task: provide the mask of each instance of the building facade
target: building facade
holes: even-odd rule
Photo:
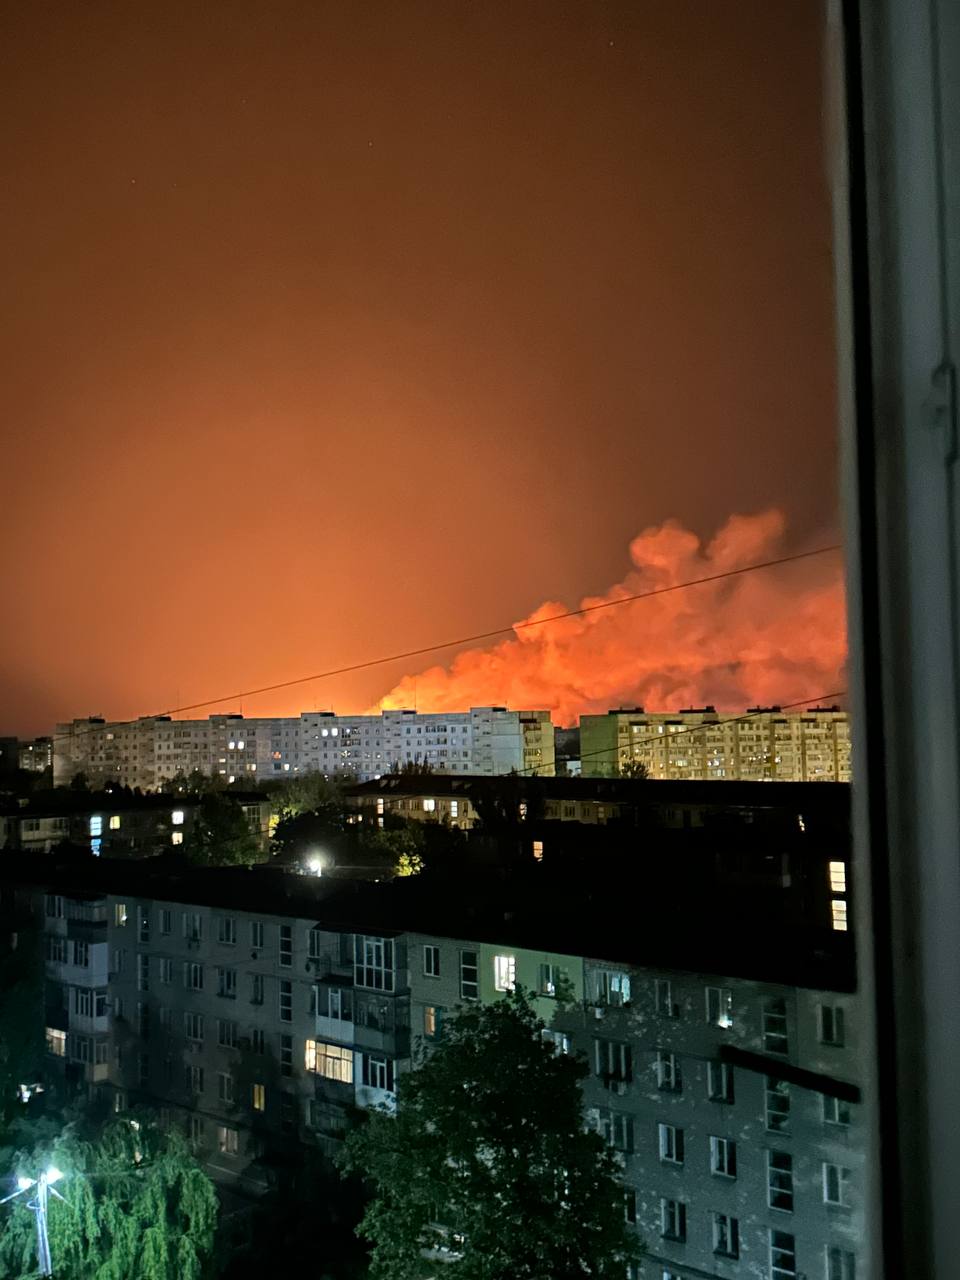
[[[81,772],[93,787],[111,781],[151,791],[173,778],[197,770],[235,783],[315,771],[328,776],[346,775],[363,781],[378,777],[399,765],[426,765],[437,772],[494,776],[514,771],[537,771],[551,776],[554,770],[554,730],[547,711],[516,711],[493,707],[453,713],[426,714],[409,711],[386,711],[378,716],[339,716],[332,713],[303,713],[300,717],[246,718],[239,715],[216,715],[204,720],[172,720],[166,717],[145,718],[131,722],[108,722],[96,717],[58,725],[54,739],[54,782],[61,786]]]
[[[584,777],[612,777],[641,764],[650,778],[679,780],[716,779],[751,781],[851,781],[849,722],[847,712],[837,707],[815,707],[801,711],[784,711],[779,708],[754,708],[739,718],[721,714],[712,707],[668,713],[646,713],[642,708],[611,710],[605,715],[584,715],[580,723],[581,769]]]

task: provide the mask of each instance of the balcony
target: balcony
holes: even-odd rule
[[[354,1024],[354,1042],[358,1049],[382,1053],[390,1058],[407,1057],[410,1052],[410,1032],[408,1027],[383,1028],[374,1026]]]

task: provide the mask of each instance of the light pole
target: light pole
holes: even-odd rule
[[[17,1190],[0,1200],[1,1205],[25,1193],[35,1186],[37,1190],[34,1198],[26,1202],[27,1207],[35,1214],[37,1237],[37,1254],[39,1275],[50,1278],[53,1274],[49,1244],[47,1216],[48,1197],[51,1193],[59,1199],[65,1200],[51,1185],[60,1180],[64,1175],[55,1167],[51,1167],[40,1173],[37,1179],[22,1176],[17,1178]]]

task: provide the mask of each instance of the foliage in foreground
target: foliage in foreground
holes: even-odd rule
[[[370,1280],[422,1280],[440,1273],[463,1280],[623,1280],[627,1264],[640,1250],[626,1221],[617,1157],[598,1134],[584,1130],[581,1081],[589,1071],[583,1061],[557,1053],[542,1034],[544,1027],[520,991],[492,1005],[465,1007],[445,1025],[443,1042],[399,1085],[396,1114],[376,1113],[347,1139],[340,1166],[368,1178],[375,1192],[358,1231],[373,1243]],[[444,1250],[438,1272],[437,1249]]]
[[[78,1125],[68,1126],[57,1139],[16,1155],[12,1173],[35,1177],[38,1171],[55,1165],[65,1176],[55,1185],[65,1204],[51,1194],[49,1202],[49,1240],[57,1280],[199,1280],[210,1275],[218,1208],[213,1185],[197,1164],[180,1133],[161,1131],[144,1116],[135,1125],[124,1119],[110,1121],[92,1141],[80,1136]],[[36,1275],[35,1215],[25,1206],[30,1193],[4,1206],[0,1232],[0,1275],[12,1279]]]

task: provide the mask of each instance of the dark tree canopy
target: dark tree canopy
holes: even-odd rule
[[[359,1231],[373,1243],[370,1280],[421,1280],[441,1274],[466,1280],[624,1280],[627,1262],[640,1255],[634,1234],[626,1223],[617,1157],[599,1135],[584,1128],[581,1083],[588,1071],[583,1061],[557,1053],[542,1034],[544,1027],[520,991],[492,1005],[466,1007],[445,1025],[443,1041],[399,1085],[396,1114],[376,1113],[348,1138],[341,1159],[343,1168],[367,1177],[375,1193]],[[445,1263],[438,1268],[436,1250],[443,1248]]]
[[[262,853],[241,806],[225,795],[213,793],[204,796],[201,800],[191,833],[185,847],[191,861],[207,865],[229,865],[248,864],[262,860]]]

